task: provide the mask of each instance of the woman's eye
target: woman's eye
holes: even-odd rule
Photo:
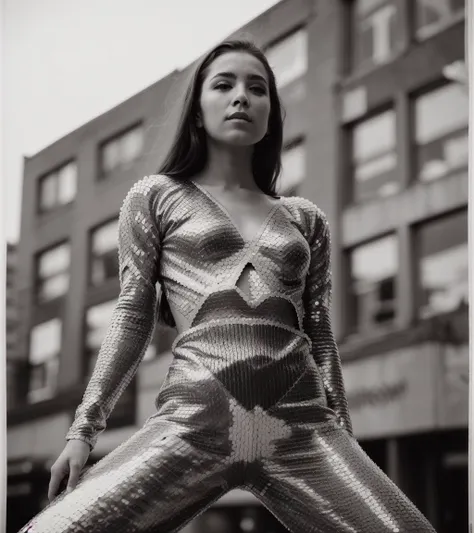
[[[260,86],[254,86],[250,89],[255,93],[261,95],[267,94],[266,93],[266,89]]]
[[[230,88],[231,87],[228,83],[224,83],[222,82],[215,85],[215,89],[221,90],[225,90]]]

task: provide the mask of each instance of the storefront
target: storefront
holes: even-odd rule
[[[387,473],[418,506],[441,533],[454,533],[467,530],[467,489],[468,473],[467,469],[468,379],[468,348],[466,344],[456,345],[437,342],[426,342],[415,345],[348,362],[344,366],[344,377],[355,434],[368,455]]]

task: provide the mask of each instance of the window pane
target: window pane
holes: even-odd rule
[[[118,167],[135,159],[140,155],[143,149],[144,137],[143,128],[139,126],[109,141],[102,146],[101,153],[102,172],[105,174],[117,169]]]
[[[121,140],[121,162],[124,163],[131,161],[135,159],[141,154],[143,146],[143,132],[142,128],[137,128],[130,131],[123,136]]]
[[[65,166],[59,171],[58,176],[59,179],[58,198],[59,203],[65,204],[73,200],[76,194],[77,180],[77,168],[76,163],[72,162]]]
[[[57,356],[60,350],[61,340],[61,321],[59,318],[55,318],[34,327],[31,331],[30,339],[29,362],[33,364],[39,364]]]
[[[399,192],[399,185],[396,172],[397,162],[397,157],[395,149],[396,139],[395,111],[391,110],[364,121],[354,127],[352,137],[352,154],[354,197],[354,201],[362,201],[377,197],[388,196]]]
[[[468,276],[467,213],[463,212],[452,216],[442,218],[433,222],[428,223],[420,228],[419,234],[420,256],[420,275],[421,295],[420,316],[426,317],[454,310],[464,303],[468,304]]]
[[[399,18],[397,10],[397,2],[393,0],[376,1],[356,0],[353,15],[353,28],[354,42],[352,48],[354,66],[358,68],[385,63],[390,60],[401,44],[401,33],[399,29]]]
[[[56,389],[59,366],[59,358],[55,357],[42,364],[34,365],[30,367],[29,379],[28,402],[36,402],[53,397]]]
[[[30,372],[29,391],[36,391],[45,388],[47,385],[47,369],[45,364],[38,364],[30,368]]]
[[[422,38],[431,34],[438,28],[448,22],[458,13],[464,11],[465,4],[465,0],[416,0],[416,29],[418,38]]]
[[[392,323],[395,318],[396,286],[396,275],[398,268],[398,250],[397,239],[395,234],[356,248],[351,255],[351,292],[353,300],[353,307],[355,312],[353,324],[355,329],[359,331],[369,331],[379,326]]]
[[[101,154],[101,161],[102,169],[101,169],[104,174],[112,171],[120,165],[120,147],[119,140],[114,140],[109,142],[102,147]]]
[[[70,260],[70,248],[68,244],[62,244],[41,254],[39,258],[39,278],[42,279],[49,277],[59,272],[63,272],[69,268]]]
[[[101,284],[110,279],[116,279],[119,275],[119,270],[118,255],[116,250],[105,253],[99,257],[93,259],[91,273],[91,283],[96,286]]]
[[[92,236],[91,281],[93,285],[98,285],[109,279],[118,277],[118,254],[117,250],[118,244],[118,220],[116,219],[106,224],[95,230]]]
[[[57,174],[52,174],[48,176],[41,179],[40,184],[40,208],[43,210],[48,210],[52,208],[56,205],[57,197],[56,199],[57,179]]]
[[[69,273],[61,273],[53,276],[41,282],[38,287],[38,299],[39,303],[43,303],[50,300],[60,297],[67,293],[69,286]]]
[[[277,83],[280,88],[294,80],[298,79],[306,73],[307,69],[307,59],[308,55],[307,46],[307,33],[306,29],[301,29],[268,49],[266,55],[276,77]]]
[[[453,83],[430,92],[418,98],[415,103],[416,141],[421,144],[425,144],[431,141],[454,131],[467,127],[468,123],[468,95],[464,88],[459,85]]]
[[[387,152],[395,147],[396,139],[395,114],[394,110],[390,110],[375,116],[362,122],[354,127],[353,148],[353,155],[355,162],[364,161],[376,155]]]
[[[64,244],[56,247],[41,254],[38,259],[37,284],[37,297],[38,301],[43,302],[60,296],[66,293],[69,287],[69,279],[70,249],[69,244]]]
[[[418,179],[425,181],[437,179],[457,169],[467,168],[468,160],[468,94],[457,84],[450,84],[422,96],[415,100],[415,130],[417,174]]]
[[[396,166],[396,155],[393,153],[387,153],[360,165],[356,169],[356,179],[359,181],[367,181],[393,170]]]
[[[305,178],[306,174],[306,152],[304,143],[300,143],[284,151],[282,155],[282,171],[278,181],[279,184],[278,189],[278,195],[288,195],[297,189],[301,184]]]
[[[109,251],[117,249],[118,243],[118,219],[115,219],[101,226],[94,231],[92,237],[92,250],[95,256]]]

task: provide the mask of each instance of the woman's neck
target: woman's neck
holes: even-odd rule
[[[204,170],[195,177],[199,183],[219,188],[226,191],[231,191],[237,189],[245,189],[255,191],[260,190],[255,183],[252,170],[252,160],[253,146],[234,147],[230,148],[216,146],[209,142],[208,151],[208,162]]]

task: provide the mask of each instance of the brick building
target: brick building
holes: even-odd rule
[[[283,0],[234,34],[252,38],[265,48],[276,74],[287,115],[280,193],[308,197],[327,213],[333,232],[333,322],[341,353],[355,432],[366,451],[419,506],[441,533],[467,529],[467,293],[467,94],[463,87],[445,78],[446,67],[464,59],[464,1],[452,0],[441,3],[418,0]],[[183,89],[194,65],[173,73],[25,161],[20,244],[18,248],[18,288],[21,324],[17,354],[17,375],[29,377],[8,384],[16,398],[8,413],[9,525],[13,531],[43,504],[49,464],[64,447],[64,437],[85,387],[118,294],[116,235],[118,211],[128,190],[142,176],[154,173],[169,147]],[[136,431],[154,410],[154,399],[171,360],[170,347],[175,335],[172,330],[159,327],[136,377],[119,402],[90,460],[95,461]],[[189,527],[187,532],[211,531],[284,531],[250,495],[235,490]]]

